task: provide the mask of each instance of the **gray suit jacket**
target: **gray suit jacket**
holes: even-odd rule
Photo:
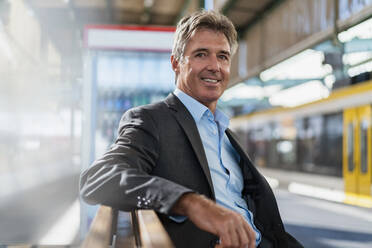
[[[154,209],[177,247],[208,247],[213,246],[218,237],[199,229],[189,220],[179,223],[175,222],[168,217],[171,213],[171,208],[183,193],[190,192],[196,192],[214,200],[215,196],[209,168],[203,146],[194,119],[177,97],[171,94],[165,101],[132,109],[123,114],[119,127],[119,136],[108,152],[101,158],[95,161],[92,166],[81,174],[80,189],[82,198],[88,203],[108,205],[124,211],[131,211],[135,209]],[[227,129],[226,133],[231,143],[240,155],[241,159],[240,164],[244,179],[244,189],[242,193],[250,209],[254,213],[256,225],[266,239],[271,240],[275,247],[302,247],[295,239],[285,232],[275,199],[271,189],[266,181],[255,168],[231,131]]]

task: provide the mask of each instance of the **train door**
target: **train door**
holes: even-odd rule
[[[346,197],[345,201],[349,203],[365,206],[372,206],[371,193],[372,170],[371,159],[372,142],[371,123],[372,116],[371,105],[348,109],[344,111],[344,126],[343,149],[343,171]]]
[[[355,131],[357,123],[356,124],[357,118],[357,113],[356,109],[348,109],[344,111],[343,126],[344,124],[343,148],[343,169],[344,187],[346,193],[357,193],[357,175],[355,167],[356,164],[355,147],[356,142],[354,142],[356,138],[355,135]]]
[[[371,135],[371,106],[366,106],[358,108],[358,127],[359,147],[358,151],[359,159],[358,164],[359,162],[359,172],[358,170],[359,177],[358,186],[359,190],[359,194],[366,196],[371,196],[371,182],[372,178],[371,157],[371,152],[372,148],[371,143],[372,136]]]

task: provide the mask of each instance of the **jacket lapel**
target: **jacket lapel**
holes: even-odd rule
[[[229,138],[230,142],[237,152],[239,153],[240,157],[239,165],[242,171],[244,184],[242,194],[243,199],[246,201],[249,209],[255,216],[256,214],[256,205],[254,201],[258,197],[260,193],[259,186],[260,185],[259,180],[260,176],[257,170],[253,165],[253,164],[247,155],[243,150],[241,144],[239,144],[238,139],[230,129],[226,129],[226,134]],[[257,228],[262,231],[262,226],[256,218],[255,223]]]
[[[226,134],[230,141],[232,145],[238,153],[240,156],[240,160],[239,164],[241,168],[243,175],[245,188],[248,185],[250,185],[260,177],[260,175],[258,171],[253,164],[248,156],[244,151],[242,148],[242,146],[238,141],[237,137],[235,135],[230,129],[226,129]]]
[[[189,140],[201,166],[206,177],[212,193],[213,198],[215,198],[215,193],[206,156],[202,142],[195,122],[192,116],[186,108],[178,98],[171,93],[165,100],[166,105],[170,108],[172,113],[184,131],[186,135]]]

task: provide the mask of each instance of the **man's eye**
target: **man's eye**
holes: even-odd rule
[[[229,60],[229,57],[225,55],[220,55],[219,58],[223,60]]]
[[[205,53],[198,53],[197,52],[196,57],[205,57],[206,56]]]

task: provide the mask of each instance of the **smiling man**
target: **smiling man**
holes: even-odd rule
[[[104,204],[126,211],[138,209],[154,209],[177,247],[259,247],[263,248],[276,247],[303,247],[285,231],[274,196],[267,182],[258,172],[242,149],[233,133],[228,129],[229,119],[216,108],[217,102],[227,87],[229,79],[231,58],[237,47],[237,35],[234,27],[230,20],[221,14],[211,11],[200,11],[182,19],[177,26],[171,60],[176,77],[176,90],[162,102],[131,109],[123,115],[119,128],[119,136],[108,152],[81,175],[80,191],[84,200],[92,204]]]
[[[194,33],[188,42],[182,58],[178,59],[173,55],[171,56],[172,66],[177,75],[177,88],[207,107],[214,113],[216,106],[218,100],[227,87],[229,78],[230,68],[231,51],[229,43],[226,37],[223,33],[214,31],[206,28],[202,28]]]

